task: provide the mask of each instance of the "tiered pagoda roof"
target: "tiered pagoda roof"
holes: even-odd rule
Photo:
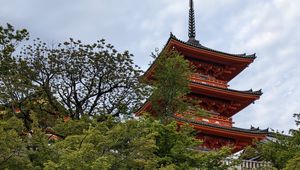
[[[169,38],[167,42],[162,51],[175,49],[187,58],[191,60],[199,61],[210,62],[221,65],[227,66],[228,71],[224,73],[226,74],[225,75],[223,79],[227,82],[231,80],[252,63],[256,57],[256,54],[247,55],[246,53],[240,54],[232,54],[208,48],[200,44],[194,44],[180,40],[177,38],[171,33]],[[147,77],[151,76],[151,75],[155,69],[155,63],[153,63],[150,67],[145,73],[145,77]]]
[[[190,78],[189,87],[191,91],[187,96],[193,99],[196,99],[198,103],[197,105],[207,112],[210,116],[198,116],[194,115],[192,110],[182,113],[174,113],[173,118],[180,124],[188,123],[196,129],[199,133],[198,138],[204,141],[204,146],[210,148],[217,148],[224,145],[233,144],[235,147],[234,151],[240,150],[247,145],[251,145],[253,140],[264,140],[269,133],[268,130],[250,129],[246,129],[234,127],[231,117],[255,101],[259,99],[262,94],[262,90],[254,91],[252,89],[244,91],[236,90],[228,88],[228,83],[255,60],[256,54],[247,55],[246,53],[238,54],[232,54],[216,50],[203,46],[196,38],[195,21],[193,5],[193,0],[190,0],[189,31],[189,40],[186,42],[178,39],[171,33],[169,38],[162,51],[166,51],[175,50],[196,67],[196,73],[193,73]],[[135,113],[140,116],[144,112],[149,112],[155,114],[152,109],[152,105],[150,101],[146,101],[144,105]],[[153,76],[156,69],[156,61],[155,61],[144,74],[144,78],[148,79],[153,79]],[[190,116],[185,116],[186,113]]]

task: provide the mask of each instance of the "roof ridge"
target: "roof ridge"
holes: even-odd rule
[[[226,130],[230,130],[243,132],[255,134],[268,134],[271,133],[265,130],[254,130],[241,128],[235,127],[226,127],[218,125],[210,124],[206,122],[199,122],[192,120],[187,119],[178,117],[176,116],[170,116],[173,117],[175,119],[189,123],[195,124],[198,125],[210,126],[211,127],[220,128]]]
[[[219,53],[235,57],[244,58],[246,59],[249,58],[255,59],[256,57],[256,53],[255,53],[248,55],[246,53],[238,54],[233,54],[225,52],[224,52],[210,48],[207,47],[200,44],[199,45],[194,43],[188,42],[183,41],[179,39],[171,32],[170,35],[169,41],[170,40],[172,39],[185,44],[193,47],[201,49],[210,51]]]

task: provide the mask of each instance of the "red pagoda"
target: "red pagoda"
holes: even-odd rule
[[[191,92],[187,96],[198,101],[198,105],[210,115],[208,116],[195,116],[186,118],[184,115],[174,113],[174,117],[179,124],[189,123],[192,126],[198,131],[197,138],[203,140],[202,149],[207,150],[216,149],[225,146],[229,146],[233,147],[233,152],[241,150],[245,147],[252,144],[254,141],[258,141],[266,138],[268,131],[266,130],[260,130],[257,128],[246,129],[238,128],[233,126],[232,116],[236,114],[243,109],[255,101],[259,99],[262,94],[261,90],[257,91],[250,90],[246,91],[241,91],[230,89],[228,83],[230,81],[253,62],[256,57],[255,53],[251,55],[241,54],[231,54],[211,49],[200,44],[198,40],[196,40],[195,21],[193,4],[193,0],[190,0],[189,19],[189,40],[185,42],[178,39],[171,33],[170,37],[165,46],[164,50],[176,49],[187,60],[193,64],[196,68],[196,72],[191,76],[189,85]],[[151,112],[151,104],[148,100],[138,111],[138,116],[144,112]],[[156,67],[154,63],[146,72],[144,76],[149,79],[152,77]]]

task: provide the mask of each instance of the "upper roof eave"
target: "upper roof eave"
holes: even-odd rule
[[[237,57],[241,59],[256,59],[256,53],[247,55],[246,53],[238,54],[233,54],[220,51],[209,48],[204,46],[200,44],[200,45],[193,44],[188,42],[183,41],[179,39],[174,35],[171,33],[170,32],[170,37],[165,46],[166,47],[168,43],[172,40],[175,40],[176,41],[192,47],[208,51],[217,53],[232,57]]]
[[[205,51],[212,52],[224,55],[229,58],[234,59],[238,59],[245,60],[248,64],[252,63],[255,58],[256,58],[256,54],[255,53],[250,55],[246,55],[246,53],[240,54],[232,54],[219,51],[208,48],[201,45],[201,46],[194,45],[187,42],[185,42],[176,38],[176,36],[171,33],[173,32],[170,32],[170,36],[167,42],[164,46],[163,48],[157,57],[158,59],[162,53],[162,52],[166,50],[169,44],[172,40],[188,46],[198,49],[205,50]],[[154,60],[154,61],[150,66],[145,72],[143,77],[145,76],[147,77],[148,73],[149,75],[154,66],[156,60]],[[231,77],[230,81],[232,79]],[[249,60],[251,61],[248,61]]]

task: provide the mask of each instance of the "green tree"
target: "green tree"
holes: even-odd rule
[[[300,156],[298,152],[298,155],[293,157],[292,159],[288,160],[288,161],[285,168],[283,169],[286,170],[298,170],[300,167]]]
[[[19,30],[15,30],[13,26],[8,23],[6,27],[0,26],[0,105],[5,106],[9,111],[6,113],[12,113],[14,114],[5,115],[9,117],[17,113],[21,113],[20,118],[22,118],[25,126],[29,129],[29,125],[32,120],[30,120],[29,112],[24,110],[22,111],[24,103],[27,97],[34,93],[33,84],[21,74],[20,74],[23,70],[24,66],[24,62],[18,60],[14,53],[18,45],[23,41],[28,39],[29,33],[24,29]]]
[[[185,101],[184,97],[188,92],[188,78],[190,74],[189,64],[177,52],[171,52],[170,57],[162,58],[160,71],[161,75],[157,74],[153,80],[158,82],[154,89],[153,101],[156,97],[156,103],[160,109],[163,122],[146,116],[138,119],[127,119],[123,116],[121,120],[119,115],[131,114],[143,100],[147,93],[138,81],[142,71],[134,65],[129,52],[118,53],[111,44],[107,44],[102,40],[92,44],[86,44],[72,40],[51,48],[39,40],[35,41],[33,45],[27,46],[20,56],[16,57],[13,53],[18,43],[27,38],[28,34],[26,30],[15,31],[12,26],[8,24],[7,28],[0,27],[0,106],[0,169],[197,169],[223,169],[227,167],[220,163],[231,152],[227,149],[211,152],[202,152],[198,150],[200,142],[194,138],[193,129],[187,125],[180,127],[169,118],[173,113],[185,111],[188,106]],[[60,136],[59,140],[50,141],[47,132]],[[61,116],[67,113],[75,119],[63,120]]]
[[[278,169],[296,170],[300,168],[298,160],[299,160],[300,150],[300,131],[298,130],[291,130],[291,136],[287,136],[280,133],[273,133],[272,137],[273,139],[266,142],[260,143],[257,144],[254,148],[250,148],[246,150],[246,154],[253,153],[249,155],[259,155],[265,160],[271,162],[274,167]],[[299,118],[300,118],[299,114],[295,114],[294,116],[296,119],[296,124],[299,125]]]
[[[187,124],[179,128],[176,121],[173,121],[168,124],[163,124],[156,121],[154,128],[155,133],[157,133],[155,140],[157,148],[155,151],[156,157],[157,155],[158,166],[161,166],[161,168],[182,169],[218,169],[224,169],[228,166],[222,165],[221,161],[230,154],[230,150],[225,148],[219,151],[206,152],[202,152],[199,147],[202,142],[195,138],[194,129]]]
[[[16,50],[17,45],[25,39],[28,39],[29,35],[28,31],[26,29],[16,30],[15,30],[13,26],[9,24],[7,24],[6,27],[2,26],[0,26],[0,55],[1,61],[5,59],[10,58],[12,57],[12,53]],[[4,67],[9,69],[11,69],[8,67]]]
[[[85,44],[80,41],[71,40],[50,48],[38,39],[33,46],[28,46],[22,53],[30,69],[24,74],[29,76],[28,78],[41,87],[50,103],[55,106],[57,101],[66,108],[70,116],[77,119],[85,115],[92,116],[99,113],[106,114],[111,114],[117,116],[130,113],[138,107],[144,96],[144,92],[138,80],[142,72],[137,66],[133,64],[132,55],[127,51],[120,53],[110,44],[107,44],[104,40],[100,40],[92,44]]]
[[[23,72],[19,73],[25,77],[37,86],[36,91],[36,96],[38,96],[44,100],[48,107],[44,107],[41,111],[48,112],[48,114],[55,115],[55,116],[60,115],[65,113],[67,111],[63,107],[63,105],[58,102],[53,91],[53,86],[54,86],[53,82],[54,76],[58,74],[60,70],[60,65],[59,56],[55,55],[55,48],[50,48],[47,44],[42,42],[38,37],[37,39],[33,40],[33,44],[27,45],[21,52],[21,56],[20,54],[19,58],[21,62],[26,63],[22,65]]]
[[[200,143],[194,136],[192,128],[187,125],[180,128],[179,130],[176,122],[172,122],[167,125],[163,124],[159,121],[149,117],[140,118],[139,120],[134,119],[121,122],[116,118],[107,115],[107,120],[99,119],[92,119],[70,120],[73,123],[63,122],[72,125],[74,129],[78,125],[82,127],[74,133],[70,133],[70,125],[63,126],[57,124],[61,133],[66,134],[65,138],[59,141],[50,143],[42,130],[38,128],[37,118],[33,117],[33,132],[31,137],[25,136],[23,138],[19,135],[23,127],[21,122],[15,118],[5,121],[0,122],[1,139],[0,146],[0,168],[20,169],[194,169],[198,168],[203,169],[223,169],[227,167],[220,163],[230,152],[229,148],[221,151],[207,152],[202,152],[197,149]]]
[[[95,120],[91,122],[89,121],[90,126],[81,133],[74,134],[67,136],[65,140],[53,144],[54,148],[58,151],[58,159],[54,160],[49,160],[45,165],[46,169],[166,169],[170,168],[177,169],[189,169],[193,168],[210,169],[223,169],[226,167],[221,164],[221,160],[225,158],[231,151],[225,149],[219,152],[202,152],[196,149],[200,143],[194,136],[192,128],[187,125],[178,130],[177,122],[172,122],[167,125],[163,124],[159,121],[149,117],[141,118],[138,120],[128,120],[124,122],[120,122],[114,118],[110,117],[105,121],[99,122]],[[80,119],[81,123],[86,121]]]
[[[156,67],[155,72],[153,77],[150,81],[150,83],[153,88],[153,93],[150,99],[152,103],[154,111],[164,122],[168,122],[168,120],[175,113],[186,111],[188,106],[186,100],[185,96],[189,91],[188,82],[189,84],[189,78],[191,74],[191,68],[188,61],[183,58],[177,51],[173,50],[169,52],[162,52],[154,63]]]
[[[13,105],[22,100],[28,95],[30,87],[27,87],[26,81],[24,81],[24,77],[20,76],[19,71],[20,68],[17,63],[16,58],[12,55],[19,43],[28,38],[28,33],[25,29],[21,30],[15,30],[13,26],[8,23],[6,27],[0,26],[0,104],[11,104],[12,109],[16,109],[14,108],[18,106]]]
[[[21,121],[15,117],[13,117],[5,121],[0,119],[0,169],[32,169],[32,165],[29,158],[27,154],[27,150],[26,146],[25,137],[20,136],[21,133],[23,128],[23,125]]]
[[[54,144],[54,146],[59,152],[59,159],[56,161],[50,160],[45,164],[47,169],[138,169],[142,168],[155,169],[155,161],[153,161],[154,155],[153,151],[156,147],[153,139],[154,135],[151,131],[151,126],[148,126],[150,122],[134,120],[129,120],[123,123],[114,118],[110,117],[107,120],[99,122],[95,120],[92,122],[88,121],[90,125],[88,128],[79,133],[68,136],[63,140]],[[87,121],[82,119],[76,122],[80,124]],[[68,128],[66,128],[67,132]]]

